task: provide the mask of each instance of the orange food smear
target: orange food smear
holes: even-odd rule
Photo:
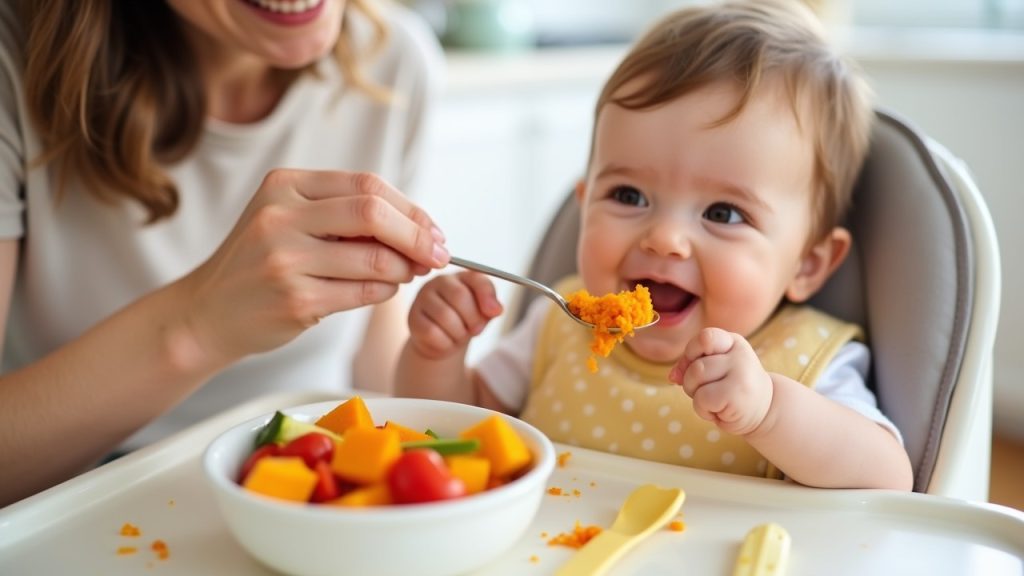
[[[668,526],[669,530],[673,531],[680,532],[684,531],[686,526],[684,522],[677,520],[670,522]]]
[[[137,548],[132,546],[121,546],[123,547],[118,547],[117,552],[118,555],[129,555],[137,553]]]
[[[127,522],[123,524],[120,530],[120,535],[128,537],[137,537],[141,535],[140,529],[136,526]]]
[[[549,495],[556,496],[560,496],[562,493],[562,489],[558,487],[552,487],[547,490],[547,491]]]
[[[160,560],[165,560],[169,557],[170,553],[167,544],[163,541],[158,539],[152,543],[151,548],[157,555]]]
[[[654,311],[649,291],[645,286],[637,284],[633,291],[623,290],[616,294],[608,294],[599,297],[591,295],[585,290],[580,290],[571,294],[567,298],[570,310],[583,320],[595,325],[593,337],[590,348],[593,354],[587,361],[588,368],[592,373],[597,371],[596,355],[607,357],[616,344],[623,341],[625,337],[634,335],[634,327],[646,324],[653,320]],[[618,328],[621,332],[611,333],[609,328]]]
[[[572,548],[579,548],[601,533],[602,528],[594,525],[584,527],[577,521],[572,532],[558,534],[547,542],[548,546],[564,546]]]
[[[569,451],[558,454],[557,459],[557,463],[558,467],[565,467],[572,454]]]

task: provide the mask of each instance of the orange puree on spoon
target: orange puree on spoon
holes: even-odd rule
[[[626,290],[595,297],[585,290],[576,291],[567,297],[570,310],[584,321],[594,324],[594,336],[590,346],[591,353],[607,358],[615,344],[623,341],[625,336],[634,335],[634,326],[642,326],[653,321],[654,313],[649,289],[638,283],[633,291]],[[597,372],[597,362],[593,354],[586,363],[591,372]],[[609,328],[618,328],[619,332],[611,333]]]

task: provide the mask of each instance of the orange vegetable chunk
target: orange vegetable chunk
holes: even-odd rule
[[[343,436],[349,428],[359,427],[364,428],[373,428],[374,424],[372,416],[361,396],[353,396],[319,418],[315,424]]]
[[[433,437],[389,420],[385,422],[384,429],[389,430],[393,430],[399,433],[400,440],[403,442],[410,441],[414,441],[431,440]]]
[[[281,499],[307,503],[317,482],[317,475],[307,467],[302,459],[297,457],[277,457],[269,456],[258,460],[243,483],[244,488],[264,495]]]
[[[512,427],[504,418],[496,414],[488,417],[460,433],[461,438],[476,438],[480,440],[481,445],[479,454],[489,460],[491,464],[491,475],[495,477],[506,477],[516,473],[529,464],[532,459],[528,448]]]
[[[336,506],[353,507],[360,507],[384,505],[389,505],[393,503],[389,487],[385,482],[357,488],[340,497],[325,503]]]
[[[490,460],[481,456],[454,455],[444,458],[452,475],[462,480],[466,487],[468,494],[474,494],[486,490],[491,468]]]
[[[397,431],[373,428],[353,427],[347,431],[342,442],[337,445],[331,464],[332,469],[340,478],[359,484],[372,484],[384,481],[391,466],[401,455],[400,436]]]

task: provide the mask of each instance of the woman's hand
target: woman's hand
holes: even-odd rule
[[[228,361],[281,346],[329,314],[385,301],[396,293],[398,285],[446,264],[449,256],[443,245],[443,236],[425,213],[379,177],[372,174],[318,171],[276,170],[268,174],[227,238],[209,259],[180,282],[188,302],[187,326],[202,351]]]
[[[715,424],[724,431],[736,435],[747,435],[757,430],[764,420],[772,404],[774,387],[771,376],[766,372],[752,347],[742,336],[716,328],[705,328],[688,343],[682,358],[672,370],[668,378],[681,385],[687,395],[692,398],[695,411],[702,418]]]
[[[493,284],[484,275],[473,272],[461,272],[453,275],[438,276],[425,284],[416,297],[409,314],[410,345],[422,358],[434,360],[441,359],[466,350],[471,339],[482,332],[490,320],[502,313],[503,309],[496,296]]]

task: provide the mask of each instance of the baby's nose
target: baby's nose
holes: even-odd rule
[[[690,257],[692,253],[692,240],[687,226],[678,219],[663,217],[654,220],[644,236],[641,245],[643,249],[664,257],[672,257],[685,259]]]

